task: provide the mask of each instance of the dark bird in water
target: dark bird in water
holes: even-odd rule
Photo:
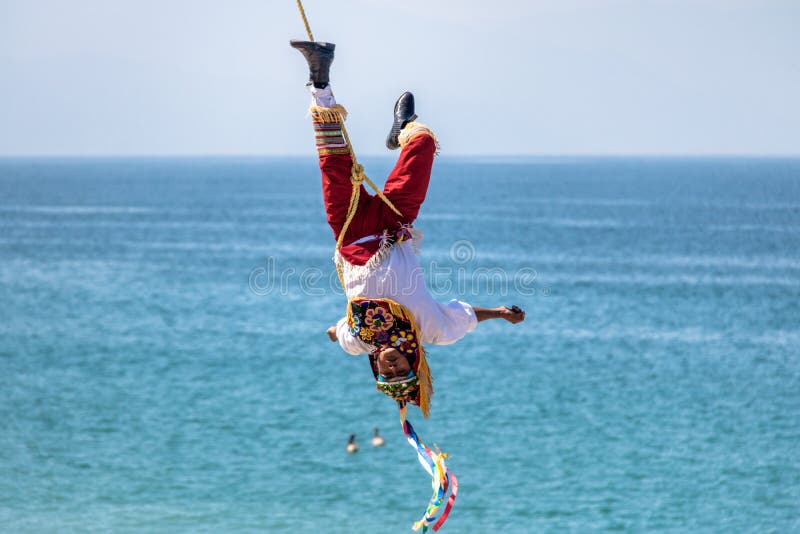
[[[352,454],[358,452],[359,448],[357,444],[355,442],[355,434],[351,434],[349,438],[348,443],[346,447],[346,452]]]

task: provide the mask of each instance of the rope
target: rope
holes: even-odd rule
[[[306,31],[308,35],[310,41],[315,41],[308,22],[304,9],[302,5],[301,0],[297,0],[297,5],[301,16],[305,26]]]
[[[393,212],[402,217],[402,214],[365,173],[362,165],[358,163],[357,159],[344,124],[344,118],[337,112],[343,136],[348,147],[353,164],[351,170],[351,182],[353,186],[346,219],[341,230],[337,241],[336,250],[338,250],[342,247],[344,238],[349,227],[356,214],[360,196],[360,189],[363,182],[365,182],[374,190],[377,195]],[[297,0],[297,5],[310,41],[314,40],[301,0]],[[341,268],[337,263],[337,270],[342,287],[345,287]]]

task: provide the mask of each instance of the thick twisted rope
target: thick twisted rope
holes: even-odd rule
[[[308,35],[310,41],[315,41],[308,22],[304,9],[302,5],[301,0],[297,0],[297,5],[301,16],[305,26],[306,31]]]

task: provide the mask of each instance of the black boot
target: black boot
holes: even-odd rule
[[[400,147],[398,137],[402,129],[410,122],[414,121],[418,117],[414,112],[414,99],[413,94],[409,92],[404,92],[398,99],[394,108],[394,121],[386,141],[386,145],[390,150],[394,150]]]
[[[335,44],[323,42],[290,40],[290,45],[302,53],[307,61],[310,73],[310,82],[317,88],[325,88],[329,83],[329,70],[334,57]]]

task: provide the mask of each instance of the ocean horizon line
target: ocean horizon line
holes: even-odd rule
[[[470,154],[459,153],[439,155],[443,159],[471,160],[475,159],[488,160],[551,160],[555,159],[586,160],[644,159],[663,160],[739,160],[745,159],[770,160],[800,160],[800,154],[715,153],[588,153],[516,154],[478,153]],[[313,150],[307,154],[295,154],[213,153],[199,154],[181,153],[159,154],[138,153],[132,154],[0,154],[0,161],[17,160],[101,160],[150,159],[155,160],[206,159],[229,160],[240,159],[259,159],[268,160],[317,158]],[[381,159],[395,159],[398,152],[378,154],[374,153],[356,154],[358,158]]]

